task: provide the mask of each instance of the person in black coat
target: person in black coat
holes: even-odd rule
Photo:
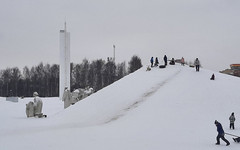
[[[213,73],[210,79],[211,80],[215,80],[215,75]]]
[[[169,64],[171,65],[175,65],[175,61],[173,57]]]
[[[167,66],[167,56],[165,54],[164,58],[165,66]]]
[[[217,128],[217,130],[218,134],[216,138],[217,142],[216,145],[219,145],[220,143],[220,137],[225,143],[226,141],[226,146],[230,145],[230,143],[226,138],[225,140],[224,134],[225,134],[223,129],[221,123],[219,123],[216,119],[215,122],[214,122]]]
[[[157,56],[155,59],[155,66],[158,66],[159,63],[158,58]]]
[[[150,60],[151,64],[151,67],[153,67],[154,59],[152,56]]]

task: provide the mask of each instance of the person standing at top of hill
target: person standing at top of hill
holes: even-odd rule
[[[183,65],[184,67],[185,61],[183,57],[181,59],[181,65]]]
[[[153,67],[154,59],[152,56],[150,60],[151,64],[151,67]]]
[[[168,56],[164,55],[164,61],[166,67],[167,65],[167,57]]]
[[[219,145],[220,143],[220,138],[224,141],[226,142],[226,146],[230,145],[230,143],[227,139],[226,140],[224,136],[225,134],[223,129],[221,123],[219,123],[216,119],[215,122],[214,122],[217,128],[217,130],[218,134],[216,138],[217,142],[216,145]]]
[[[200,62],[198,58],[196,58],[194,62],[195,68],[196,66],[196,71],[199,72]]]
[[[230,129],[233,128],[231,129],[235,129],[234,125],[235,119],[234,113],[233,111],[230,117],[229,116],[230,124]]]
[[[158,66],[159,63],[158,58],[157,56],[155,59],[155,64],[153,65]]]

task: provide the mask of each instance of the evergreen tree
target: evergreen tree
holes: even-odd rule
[[[118,64],[116,68],[116,80],[118,80],[127,75],[126,66],[125,62]]]
[[[129,65],[128,72],[131,73],[137,70],[142,67],[141,59],[137,56],[135,54],[131,59],[129,63]]]
[[[103,87],[104,87],[111,84],[112,83],[116,80],[116,66],[114,62],[113,61],[109,61],[104,65],[102,73],[103,81]]]

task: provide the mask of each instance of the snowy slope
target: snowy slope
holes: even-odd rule
[[[215,138],[217,134],[214,120],[219,120],[222,124],[226,132],[234,134],[240,135],[240,125],[239,121],[240,111],[240,94],[239,90],[240,82],[240,78],[222,74],[200,68],[200,72],[195,72],[195,70],[186,66],[174,65],[164,69],[154,68],[148,72],[145,71],[145,67],[127,76],[122,79],[90,96],[65,110],[63,108],[63,103],[56,98],[44,98],[43,112],[49,116],[45,119],[26,118],[25,111],[25,104],[33,98],[26,98],[17,103],[6,102],[4,98],[0,98],[0,116],[1,120],[0,131],[0,150],[30,149],[39,150],[60,150],[69,149],[73,150],[77,149],[92,150],[157,150],[162,149],[181,150],[235,149],[239,149],[240,145],[233,142],[230,136],[225,137],[232,143],[228,148],[222,141],[220,146],[215,145]],[[230,130],[228,118],[233,111],[236,116],[235,130]],[[211,73],[215,73],[216,81],[210,81]]]

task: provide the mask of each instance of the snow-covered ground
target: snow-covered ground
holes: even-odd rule
[[[240,94],[239,90],[240,84],[240,78],[222,74],[200,68],[200,72],[195,72],[195,69],[185,66],[176,65],[174,66],[168,66],[164,69],[154,68],[150,71],[146,71],[146,66],[122,79],[90,96],[65,110],[63,108],[63,103],[57,98],[43,98],[43,113],[48,115],[48,118],[27,118],[25,112],[25,104],[29,102],[33,98],[20,99],[18,103],[7,102],[4,98],[0,98],[0,150],[28,150],[32,149],[37,150],[105,150],[158,150],[162,149],[169,150],[210,150],[229,149],[236,150],[240,148],[240,143],[234,143],[231,136],[225,136],[232,144],[227,148],[222,140],[220,145],[215,145],[217,132],[214,124],[214,120],[218,120],[223,126],[225,132],[240,135]],[[235,112],[236,120],[235,124],[236,130],[229,130],[229,117],[232,112]],[[209,80],[213,72],[217,80],[213,81]]]

